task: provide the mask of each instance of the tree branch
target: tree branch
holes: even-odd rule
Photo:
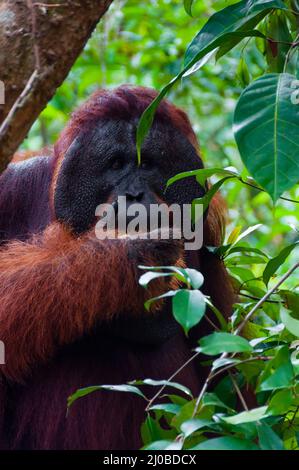
[[[17,2],[13,0],[2,0],[1,7],[0,51],[0,80],[5,84],[5,104],[0,106],[0,172],[4,170],[12,156],[24,139],[36,119],[55,93],[57,87],[62,84],[98,22],[113,0],[88,0],[84,1],[58,0],[42,3],[31,0],[24,2]]]

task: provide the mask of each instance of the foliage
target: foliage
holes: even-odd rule
[[[298,278],[298,232],[299,200],[298,129],[299,124],[298,83],[298,49],[299,5],[297,1],[244,0],[240,2],[214,1],[152,0],[148,2],[118,0],[114,5],[78,60],[67,80],[39,119],[24,147],[40,145],[37,135],[40,127],[46,145],[53,141],[66,120],[69,110],[99,85],[112,86],[126,81],[156,87],[162,92],[140,121],[137,142],[139,149],[152,121],[154,110],[161,97],[166,94],[179,105],[184,104],[195,124],[209,168],[195,172],[199,184],[209,178],[213,184],[204,199],[195,201],[206,206],[220,186],[228,203],[230,222],[226,237],[220,247],[208,247],[226,263],[239,299],[228,322],[200,290],[203,280],[201,274],[193,270],[164,267],[146,270],[139,282],[145,288],[156,276],[176,276],[184,285],[181,290],[164,293],[172,298],[174,316],[186,333],[208,316],[216,331],[199,340],[193,358],[208,367],[207,378],[198,397],[193,397],[191,391],[174,381],[176,374],[160,382],[149,378],[113,387],[120,392],[135,393],[144,398],[147,416],[141,430],[145,449],[297,449],[299,436],[299,303]],[[78,390],[69,400],[69,404],[91,392],[112,387],[107,384]],[[143,384],[158,390],[150,401],[142,391]],[[176,179],[194,176],[194,171],[174,177],[168,184],[172,184]],[[167,386],[167,401],[159,399]],[[185,62],[180,63],[185,52]]]
[[[150,0],[146,2],[135,0],[114,0],[113,4],[73,67],[67,79],[36,122],[22,148],[36,150],[54,143],[69,117],[70,112],[100,86],[113,87],[125,82],[147,86],[160,89],[180,71],[183,56],[189,44],[212,14],[228,5],[227,0],[208,0],[204,2],[194,1],[192,6],[193,18],[186,14],[182,0]],[[258,37],[244,40],[227,54],[216,61],[212,58],[195,73],[183,79],[179,85],[170,90],[168,97],[188,112],[200,142],[202,157],[209,168],[235,167],[247,182],[248,173],[242,165],[232,131],[233,115],[237,100],[244,86],[267,71],[280,70],[277,65],[270,70],[267,61],[278,62],[271,54],[271,45]],[[290,244],[297,239],[297,235],[291,228],[297,224],[299,213],[299,206],[280,199],[273,213],[270,197],[248,185],[244,186],[238,179],[231,179],[221,188],[229,209],[230,230],[236,225],[243,227],[263,222],[262,229],[251,237],[251,245],[274,254],[285,244]],[[277,16],[272,14],[258,26],[260,31],[271,33],[272,38],[281,37],[281,30],[277,30],[270,19]],[[299,76],[299,71],[297,67],[298,49],[294,49],[289,57],[287,72]],[[299,188],[294,186],[286,196],[292,199],[299,199]],[[296,255],[292,254],[281,269],[284,273]],[[293,36],[296,26],[291,15]]]
[[[299,292],[279,287],[267,292],[268,277],[273,277],[286,258],[286,248],[272,260],[263,252],[244,243],[245,234],[235,232],[230,234],[222,246],[214,250],[226,263],[241,299],[234,307],[234,312],[228,323],[215,308],[211,308],[206,314],[215,326],[216,331],[198,340],[198,347],[194,350],[193,361],[201,357],[201,363],[210,365],[207,378],[198,397],[193,397],[190,390],[174,381],[176,373],[168,380],[156,381],[149,379],[135,381],[129,384],[117,386],[119,391],[138,393],[144,397],[147,415],[142,432],[145,449],[193,449],[274,450],[298,448],[299,418],[299,339]],[[147,271],[140,279],[140,284],[145,287],[156,277],[173,273],[187,288],[167,293],[172,296],[174,316],[186,333],[203,319],[205,311],[205,303],[210,306],[210,299],[200,292],[202,275],[194,270],[167,267],[153,268],[146,267]],[[104,385],[78,390],[70,399],[69,404],[90,392],[111,387]],[[150,385],[159,389],[151,400],[142,393],[142,385]],[[158,402],[166,386],[181,391],[184,395],[167,392],[168,401]],[[260,275],[256,275],[251,268],[252,258],[260,267]],[[256,406],[250,409],[247,399],[255,401]],[[257,309],[257,298],[265,299]],[[288,253],[295,247],[288,248]],[[179,308],[176,302],[179,297]]]

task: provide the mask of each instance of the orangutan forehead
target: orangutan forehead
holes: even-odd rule
[[[101,120],[90,129],[79,135],[76,140],[90,148],[96,149],[105,153],[110,153],[108,149],[114,149],[125,153],[136,154],[136,135],[138,123],[138,119],[134,118],[128,121],[124,120]],[[171,152],[173,154],[175,149],[180,150],[185,146],[191,146],[187,138],[177,129],[169,123],[161,122],[155,122],[145,139],[142,147],[143,153],[149,155],[158,155],[162,156]]]

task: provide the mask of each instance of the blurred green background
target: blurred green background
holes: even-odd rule
[[[71,112],[95,90],[99,87],[112,87],[125,83],[155,87],[158,91],[180,70],[185,50],[191,40],[212,13],[234,2],[209,0],[195,2],[193,19],[187,15],[183,6],[183,0],[115,0],[88,42],[83,52],[74,65],[67,79],[35,123],[21,149],[36,150],[54,143],[69,117]],[[263,74],[267,68],[265,59],[255,38],[247,40],[217,62],[213,59],[195,74],[188,77],[171,91],[168,98],[181,107],[189,114],[201,146],[202,156],[207,167],[222,167],[233,166],[246,175],[233,136],[231,123],[235,104],[248,79],[247,73],[249,69],[251,79]],[[234,181],[223,186],[222,192],[229,208],[229,221],[228,232],[237,225],[246,228],[257,223],[263,223],[262,227],[250,237],[251,245],[265,250],[270,254],[274,255],[284,246],[299,238],[292,226],[298,226],[299,214],[299,205],[280,200],[275,209],[267,195]],[[299,200],[299,191],[298,186],[285,196]],[[290,263],[299,254],[295,252],[281,271],[285,271]]]

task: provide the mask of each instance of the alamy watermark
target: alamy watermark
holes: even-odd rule
[[[111,204],[107,203],[101,204],[96,208],[95,214],[99,219],[95,227],[96,237],[101,240],[118,238],[126,236],[132,239],[183,239],[185,250],[197,250],[202,247],[203,239],[203,206],[199,204],[193,206],[193,218],[191,215],[192,204],[186,204],[181,205],[177,204],[167,205],[166,203],[156,204],[151,204],[147,207],[141,203],[134,203],[127,205],[127,198],[124,196],[119,196],[117,200]]]
[[[296,89],[292,92],[291,96],[291,100],[292,104],[296,105],[299,104],[299,80],[293,80],[291,84],[291,88],[294,89]]]

